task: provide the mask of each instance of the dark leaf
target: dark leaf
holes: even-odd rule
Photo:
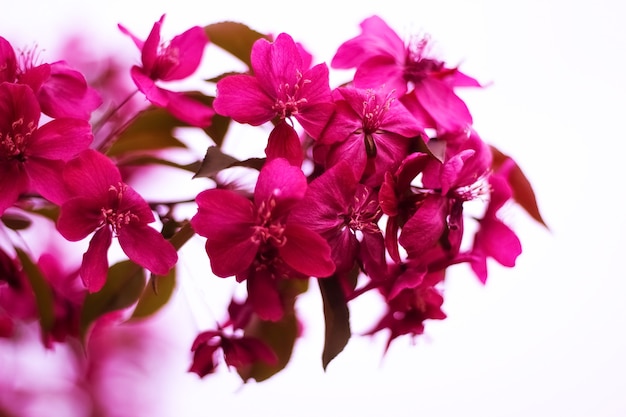
[[[533,189],[529,181],[517,163],[508,156],[491,145],[493,156],[493,169],[497,170],[506,160],[511,159],[515,165],[511,171],[508,180],[513,192],[513,199],[535,220],[547,228],[548,228],[540,213]]]
[[[438,160],[439,162],[443,163],[445,159],[446,145],[446,141],[433,138],[427,142],[420,136],[415,139],[417,139],[417,150],[420,152],[426,153]]]
[[[170,114],[166,109],[152,107],[140,113],[124,131],[107,152],[108,156],[117,156],[125,153],[150,150],[157,150],[175,147],[183,148],[185,145],[172,135],[174,128],[178,127],[187,126],[187,124],[179,120]]]
[[[237,371],[244,382],[253,379],[259,382],[267,379],[274,375],[285,367],[289,361],[298,335],[298,323],[294,311],[287,313],[279,322],[262,321],[255,315],[245,330],[245,335],[251,337],[255,337],[266,343],[274,352],[278,359],[277,363],[271,365],[260,361],[248,366],[242,367]]]
[[[130,166],[147,165],[155,164],[167,166],[176,168],[194,173],[200,168],[201,164],[200,162],[196,162],[184,165],[160,158],[155,157],[146,155],[139,155],[123,159],[117,162],[118,167]]]
[[[17,254],[23,269],[33,290],[39,315],[41,328],[44,334],[50,332],[54,325],[54,295],[50,286],[38,267],[22,249],[15,248]]]
[[[219,171],[232,166],[240,161],[235,158],[222,152],[218,146],[210,146],[208,148],[200,168],[193,177],[196,178],[200,177],[213,178]]]
[[[136,319],[148,317],[160,310],[170,299],[176,284],[176,268],[172,268],[168,274],[164,276],[159,276],[151,275],[148,285],[144,288],[143,292],[133,313],[130,319]]]
[[[255,314],[244,330],[245,336],[259,339],[264,342],[273,350],[277,357],[277,363],[269,364],[261,361],[249,366],[238,369],[239,376],[245,381],[253,379],[259,382],[267,379],[284,369],[291,357],[294,345],[300,331],[300,326],[294,309],[295,301],[299,295],[307,291],[309,279],[285,279],[280,284],[280,292],[285,304],[285,314],[279,322],[262,321]]]
[[[239,59],[251,68],[250,54],[254,42],[260,38],[265,38],[269,40],[269,37],[262,34],[251,29],[247,26],[243,24],[234,22],[220,22],[205,26],[205,32],[208,36],[211,43],[223,49]]]
[[[107,313],[130,307],[137,301],[145,287],[145,277],[143,268],[130,261],[122,261],[110,267],[107,275],[107,279],[105,285],[99,292],[88,294],[85,300],[80,320],[80,326],[81,336],[85,337],[90,325],[97,319]]]
[[[23,230],[28,228],[32,224],[31,220],[27,217],[17,213],[7,213],[5,212],[1,218],[3,224],[10,229],[15,230]]]
[[[330,362],[345,348],[351,336],[349,308],[342,287],[341,283],[336,275],[328,278],[318,279],[318,282],[323,301],[325,321],[325,339],[324,348],[322,356],[322,364],[325,371]]]
[[[191,226],[191,223],[187,221],[182,226],[169,240],[170,242],[177,251],[190,239],[194,236],[195,232]]]

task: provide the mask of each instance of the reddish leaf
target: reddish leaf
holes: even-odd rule
[[[325,338],[324,349],[322,355],[322,362],[323,368],[325,371],[328,365],[346,346],[351,336],[350,322],[349,320],[350,316],[346,298],[339,280],[335,275],[331,277],[318,280],[323,302],[325,321]]]
[[[514,166],[509,175],[508,181],[513,193],[513,199],[534,219],[545,227],[548,228],[540,213],[536,199],[535,194],[529,181],[517,163],[514,162]],[[507,155],[492,146],[491,146],[493,157],[493,169],[496,170],[508,159],[512,159]]]
[[[23,215],[16,213],[6,213],[6,212],[2,215],[1,220],[4,225],[10,229],[15,230],[23,230],[28,228],[32,224],[31,220],[27,217]]]

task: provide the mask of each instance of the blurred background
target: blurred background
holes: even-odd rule
[[[163,13],[167,14],[162,35],[166,40],[192,26],[227,20],[239,21],[262,33],[288,32],[314,55],[314,62],[330,62],[338,45],[359,33],[359,22],[376,13],[403,37],[427,33],[433,38],[437,56],[489,86],[479,90],[458,90],[473,114],[476,129],[484,140],[513,156],[531,181],[549,232],[513,205],[501,213],[520,238],[524,251],[513,270],[491,264],[488,284],[483,287],[465,266],[452,267],[447,281],[444,308],[447,320],[427,324],[425,335],[414,342],[399,337],[383,357],[385,339],[355,336],[324,373],[321,366],[323,323],[320,298],[311,292],[298,305],[306,326],[288,368],[266,382],[242,384],[236,373],[224,369],[202,380],[186,372],[191,360],[189,348],[195,334],[221,320],[222,305],[228,301],[230,287],[210,276],[201,240],[191,242],[183,249],[185,277],[180,280],[175,302],[157,317],[153,329],[161,338],[161,346],[144,345],[147,377],[131,376],[143,389],[134,399],[145,415],[201,417],[226,413],[232,416],[290,416],[351,415],[524,417],[528,416],[609,417],[626,416],[626,318],[624,256],[626,234],[623,147],[626,118],[626,30],[623,25],[626,9],[617,1],[604,0],[503,2],[494,0],[388,1],[362,0],[358,2],[207,1],[131,1],[25,0],[3,4],[0,16],[0,34],[18,47],[37,44],[44,58],[55,56],[64,38],[77,35],[87,41],[89,54],[114,53],[127,58],[129,67],[139,59],[134,44],[116,28],[119,22],[143,39]],[[364,331],[377,310],[363,301],[352,310],[354,332]],[[40,351],[42,371],[52,374],[49,386],[58,388],[53,375],[63,367],[58,356]],[[2,377],[27,383],[39,374],[25,375],[17,365],[0,370]],[[223,65],[220,55],[207,51],[206,68]],[[122,394],[118,416],[129,416],[123,406],[127,400]],[[208,77],[219,72],[201,67],[200,76]],[[330,84],[345,81],[340,74],[334,74]]]

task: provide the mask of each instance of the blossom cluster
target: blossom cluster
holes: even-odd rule
[[[245,284],[245,296],[231,299],[225,320],[212,329],[201,329],[191,348],[189,370],[203,376],[215,372],[222,358],[244,378],[265,379],[285,367],[301,327],[294,303],[315,282],[323,298],[326,338],[322,360],[325,368],[351,338],[349,303],[366,293],[377,292],[386,310],[366,334],[387,333],[388,346],[396,337],[421,335],[428,320],[444,320],[442,287],[448,267],[466,262],[482,284],[488,279],[488,258],[511,268],[522,250],[515,232],[499,218],[499,210],[509,201],[515,201],[541,223],[532,190],[515,161],[480,139],[467,105],[457,94],[458,88],[481,88],[480,82],[431,53],[429,37],[405,41],[377,15],[362,21],[359,34],[339,45],[331,63],[315,63],[312,55],[288,34],[264,35],[232,21],[192,28],[164,43],[161,38],[162,15],[144,40],[120,24],[119,29],[139,50],[140,62],[121,66],[134,87],[122,92],[114,81],[77,69],[65,61],[42,63],[36,50],[17,52],[7,39],[0,37],[0,211],[4,238],[0,247],[0,338],[11,339],[23,323],[38,322],[43,343],[48,347],[77,340],[87,344],[96,325],[104,320],[123,327],[129,319],[146,319],[168,302],[175,279],[180,248],[193,238],[203,241],[213,275]],[[207,180],[208,188],[189,200],[174,201],[145,199],[132,183],[146,166],[167,166]],[[218,46],[248,65],[246,72],[231,71],[202,82],[215,86],[214,97],[197,91],[173,91],[166,83],[188,79],[197,73],[208,46]],[[258,127],[265,149],[263,153],[242,161],[224,151],[223,143],[241,139],[226,133],[234,123]],[[167,152],[174,148],[191,150],[175,137],[177,126],[200,128],[211,139],[204,158],[182,165]],[[238,186],[236,181],[225,181],[222,174],[238,166],[255,179],[253,190]],[[352,74],[342,86],[330,86],[330,68]],[[148,104],[139,108],[130,101],[138,92]],[[121,249],[123,260],[113,263],[111,246]],[[466,215],[467,202],[476,202],[479,214]],[[194,208],[192,215],[181,214],[189,204]],[[56,247],[66,241],[67,254]]]

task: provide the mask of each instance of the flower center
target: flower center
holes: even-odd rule
[[[362,112],[363,130],[366,135],[370,135],[376,132],[382,124],[386,114],[389,110],[391,105],[394,100],[394,91],[389,92],[384,98],[383,102],[380,104],[378,97],[373,90],[367,90],[367,96],[363,103]]]
[[[166,44],[160,46],[158,55],[155,63],[150,75],[150,78],[154,80],[162,79],[166,77],[172,68],[174,68],[178,66],[180,62],[180,53],[179,49]]]
[[[281,84],[278,88],[278,96],[272,108],[281,119],[284,119],[290,117],[299,113],[299,106],[307,103],[307,98],[298,98],[302,86],[312,81],[304,78],[302,74],[299,70],[296,75],[296,82],[294,86],[292,86],[288,83]]]
[[[360,188],[355,195],[354,200],[347,213],[343,215],[345,225],[354,233],[358,232],[367,233],[379,233],[380,231],[377,223],[380,216],[381,210],[378,202],[374,199],[370,189],[364,186],[360,186]]]
[[[26,159],[25,153],[26,146],[35,128],[35,124],[31,121],[25,127],[23,118],[13,122],[10,131],[3,134],[0,132],[0,158],[4,160],[16,160],[23,163]]]
[[[432,73],[441,71],[443,69],[444,63],[424,56],[427,52],[429,40],[427,37],[411,41],[407,48],[407,53],[405,61],[404,78],[406,81],[416,83],[427,77]]]
[[[128,186],[119,182],[117,186],[111,185],[109,189],[109,201],[111,202],[110,207],[101,207],[101,213],[102,219],[101,226],[107,225],[111,227],[115,235],[117,236],[122,228],[133,221],[138,220],[138,216],[132,213],[131,210],[118,210],[125,191]]]
[[[267,201],[262,202],[257,211],[257,225],[254,226],[254,232],[251,238],[253,242],[263,245],[268,245],[275,248],[284,246],[286,242],[286,238],[284,234],[285,227],[282,223],[272,218],[272,211],[276,205],[275,199],[272,195]]]

